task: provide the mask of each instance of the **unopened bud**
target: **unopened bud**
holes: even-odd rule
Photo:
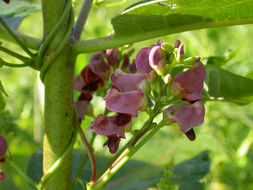
[[[195,64],[200,62],[200,57],[198,56],[193,56],[195,57],[190,57],[183,60],[183,64],[188,65],[195,65]]]
[[[180,40],[176,40],[174,47],[174,48],[178,48],[181,43],[181,41]]]
[[[163,54],[163,51],[160,46],[156,46],[152,48],[149,55],[149,63],[153,70],[157,71],[156,72],[159,76],[163,76],[165,71],[165,62],[164,62],[162,54]]]
[[[184,45],[182,44],[180,44],[177,51],[177,55],[176,59],[178,63],[182,62],[184,57]]]
[[[4,156],[5,152],[6,154],[7,149],[7,145],[6,141],[3,136],[0,136],[0,157]]]
[[[164,83],[167,84],[171,81],[171,76],[172,75],[168,74],[164,77]]]
[[[162,43],[161,46],[162,50],[167,51],[165,52],[172,53],[174,50],[174,48],[170,45],[167,43]]]

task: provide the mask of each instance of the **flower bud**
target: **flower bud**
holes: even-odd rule
[[[154,46],[151,50],[149,56],[149,63],[152,68],[153,69],[154,69],[159,76],[163,76],[165,71],[165,62],[163,58],[163,51],[160,46]]]
[[[195,57],[190,57],[183,60],[183,64],[188,65],[195,65],[195,64],[200,62],[200,57],[198,56],[193,56]]]
[[[178,48],[181,43],[181,41],[180,40],[176,40],[174,47],[174,48]]]
[[[165,52],[172,53],[174,50],[174,48],[170,45],[167,43],[162,43],[161,46],[162,50],[167,51]]]
[[[171,76],[172,75],[168,74],[163,78],[165,79],[163,79],[165,84],[168,84],[171,80]]]
[[[108,61],[108,64],[112,66],[118,66],[119,64],[119,58],[117,54],[117,49],[107,49],[106,52],[106,57]]]
[[[183,61],[184,57],[184,45],[182,44],[180,44],[178,48],[177,53],[176,59],[178,63],[181,63]]]

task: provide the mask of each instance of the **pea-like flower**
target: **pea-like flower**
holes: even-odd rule
[[[172,88],[177,95],[183,99],[184,99],[190,102],[198,100],[201,98],[202,98],[202,93],[205,77],[205,69],[204,65],[200,62],[199,62],[185,72],[175,77],[172,82]]]
[[[99,135],[108,137],[108,141],[104,144],[104,146],[107,145],[109,149],[112,154],[116,153],[117,150],[119,145],[120,139],[121,138],[125,138],[125,136],[124,131],[125,127],[129,125],[131,121],[131,116],[127,114],[117,113],[117,114],[113,116],[109,116],[99,115],[96,119],[96,120],[91,123],[89,128],[86,130],[92,130],[96,132]]]
[[[125,73],[119,69],[118,69],[112,74],[111,74],[110,78],[112,85],[113,85],[111,89],[109,89],[105,98],[106,102],[106,107],[110,110],[119,113],[123,113],[128,114],[134,117],[138,117],[138,110],[139,110],[146,107],[146,98],[143,91],[145,90],[146,86],[146,82],[145,77],[139,74],[129,74]]]
[[[174,122],[177,122],[180,127],[180,131],[186,134],[187,136],[190,140],[194,140],[195,139],[195,135],[193,129],[195,127],[202,124],[204,121],[205,109],[203,103],[199,101],[196,102],[190,105],[185,106],[179,105],[172,106],[168,108],[164,111],[164,116],[167,115],[172,115],[172,117],[169,121],[169,125],[170,124]]]

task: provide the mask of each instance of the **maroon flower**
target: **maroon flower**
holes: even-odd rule
[[[185,133],[190,140],[194,140],[195,139],[195,135],[193,129],[195,127],[202,124],[204,121],[205,109],[203,103],[199,101],[187,106],[178,105],[172,106],[168,108],[164,111],[164,116],[167,115],[172,115],[172,117],[169,121],[169,125],[170,124],[174,122],[177,122],[180,127],[181,132]]]
[[[107,49],[106,52],[106,57],[109,65],[112,66],[118,66],[120,61],[118,56],[117,53],[117,49]]]
[[[119,145],[120,139],[121,138],[125,138],[124,129],[130,124],[131,120],[131,116],[127,114],[125,114],[117,113],[117,114],[113,116],[109,116],[99,115],[96,119],[96,120],[91,123],[89,128],[86,130],[93,130],[99,135],[108,137],[108,141],[103,145],[105,146],[107,145],[109,149],[112,154],[116,153],[117,150]]]
[[[202,93],[205,77],[205,69],[204,65],[200,62],[199,62],[187,71],[175,77],[173,81],[172,82],[172,88],[177,95],[184,99],[185,99],[190,102],[198,100],[201,98],[202,98]]]
[[[112,154],[115,154],[117,152],[119,145],[121,139],[116,137],[108,137],[108,139],[104,144],[103,146],[108,146],[109,150]]]

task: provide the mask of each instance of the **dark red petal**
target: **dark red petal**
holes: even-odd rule
[[[109,137],[107,141],[105,142],[103,146],[108,146],[109,150],[112,154],[115,154],[117,151],[119,146],[120,140],[120,138],[113,137]]]
[[[126,54],[124,54],[123,57],[123,62],[122,67],[124,68],[129,66],[130,62],[129,56]]]
[[[6,154],[7,148],[7,143],[3,136],[0,136],[0,157],[4,156],[5,152]]]
[[[172,117],[172,118],[169,123],[173,122],[177,122],[179,124],[181,132],[186,133],[192,129],[192,128],[202,124],[204,121],[205,109],[203,103],[199,101],[198,101],[194,103],[194,104],[186,106],[176,105],[177,106],[172,106],[168,108],[164,111],[164,115],[168,115],[171,114],[171,113],[174,109],[176,112]]]
[[[187,132],[185,134],[190,141],[194,141],[196,138],[195,133],[193,129],[192,129]]]
[[[4,157],[0,157],[0,163],[5,161],[5,158]]]
[[[119,65],[119,61],[120,61],[118,56],[117,53],[117,49],[107,49],[106,52],[106,57],[108,61],[108,64],[112,66],[117,66]]]
[[[94,130],[98,135],[110,137],[125,138],[124,131],[124,129],[125,125],[123,125],[119,126],[117,121],[116,120],[117,116],[109,116],[109,117],[102,115],[100,115],[96,118],[97,119],[90,124],[89,130]]]
[[[132,118],[131,115],[127,114],[118,113],[116,116],[116,123],[115,124],[119,126],[125,126],[130,123]]]

